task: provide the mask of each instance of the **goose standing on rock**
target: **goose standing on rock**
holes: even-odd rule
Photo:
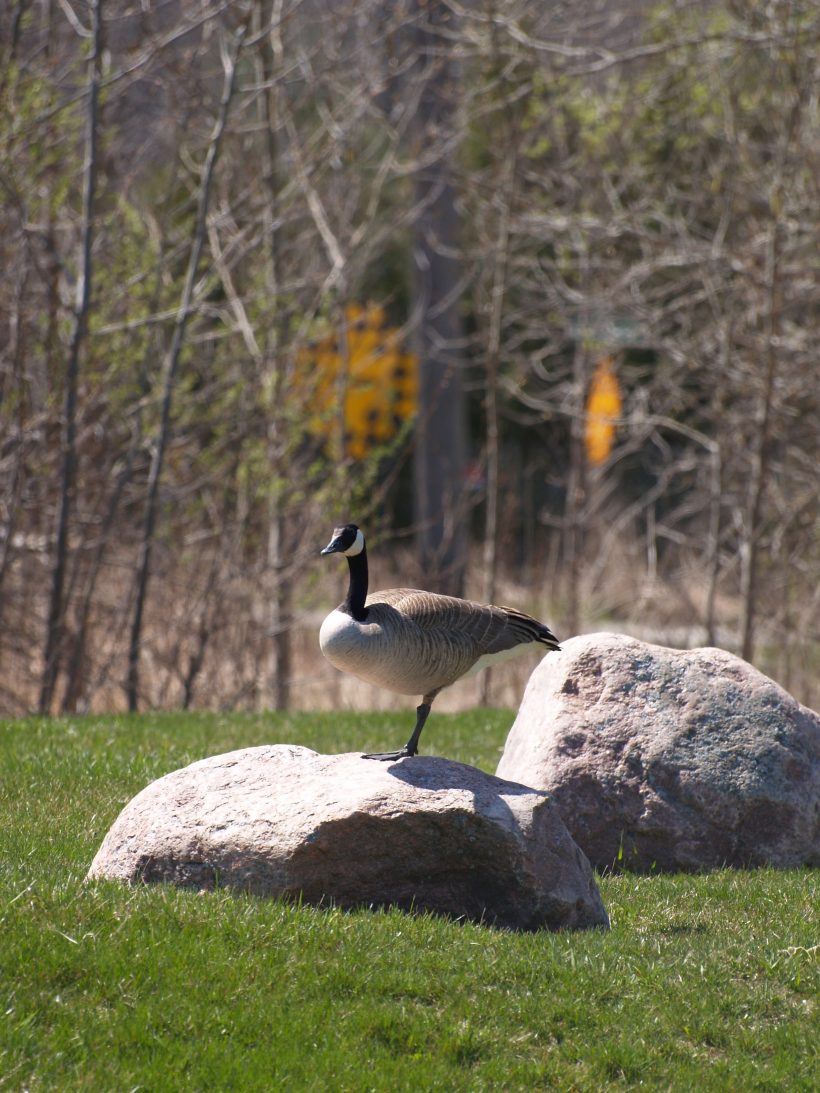
[[[368,596],[368,564],[364,535],[355,523],[335,528],[329,544],[321,551],[322,556],[341,552],[349,561],[349,585],[346,600],[323,620],[320,632],[320,647],[325,657],[337,668],[370,683],[401,694],[422,695],[415,726],[405,747],[393,752],[369,754],[365,758],[390,761],[417,755],[419,738],[437,693],[462,677],[528,649],[540,646],[559,651],[559,643],[548,627],[528,615],[511,608],[498,607],[414,589],[401,588],[378,591]]]

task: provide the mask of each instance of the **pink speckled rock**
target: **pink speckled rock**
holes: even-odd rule
[[[126,806],[105,838],[89,872],[89,878],[116,878],[131,883],[162,881],[202,889],[226,886],[265,896],[299,896],[311,903],[333,902],[342,906],[388,905],[425,910],[521,929],[605,927],[609,923],[590,865],[571,838],[546,794],[501,780],[469,766],[433,757],[417,757],[392,764],[368,761],[358,754],[324,755],[296,746],[263,746],[209,758],[172,773],[149,785]]]
[[[497,775],[549,792],[572,835],[597,869],[622,865],[637,870],[686,870],[730,866],[820,864],[820,717],[746,662],[723,650],[708,648],[682,651],[651,645],[620,635],[600,633],[563,641],[561,653],[545,658],[533,673],[498,767]]]

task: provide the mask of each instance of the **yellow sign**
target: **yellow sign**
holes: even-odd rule
[[[343,426],[345,453],[354,458],[364,458],[369,452],[393,439],[403,423],[417,413],[418,391],[418,368],[416,355],[402,351],[398,331],[385,325],[384,309],[376,305],[350,305],[346,310],[345,331],[329,334],[305,347],[300,354],[300,363],[314,368],[315,374],[310,427],[313,433],[334,437]]]
[[[622,403],[619,385],[614,370],[614,362],[612,356],[604,356],[599,360],[591,381],[586,407],[585,444],[588,461],[593,465],[599,465],[606,461],[610,453],[614,439],[617,420],[621,413]]]

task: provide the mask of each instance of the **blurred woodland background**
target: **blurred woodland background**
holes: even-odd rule
[[[0,713],[8,714],[161,707],[278,708],[384,701],[375,692],[352,697],[318,652],[318,621],[343,595],[345,568],[317,558],[335,521],[352,518],[368,530],[373,585],[411,584],[516,605],[546,619],[560,637],[603,627],[674,645],[718,644],[744,655],[810,705],[820,703],[820,230],[819,7],[808,0],[574,0],[9,0],[0,9]],[[477,685],[484,701],[517,703],[521,679],[505,673]]]

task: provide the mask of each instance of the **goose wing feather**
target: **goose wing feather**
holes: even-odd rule
[[[548,627],[527,614],[510,608],[479,604],[475,602],[414,589],[401,588],[375,592],[367,600],[368,607],[385,602],[429,636],[436,634],[447,635],[447,640],[463,649],[466,656],[476,659],[484,655],[503,652],[519,645],[538,642],[552,649],[559,649],[559,643]]]

